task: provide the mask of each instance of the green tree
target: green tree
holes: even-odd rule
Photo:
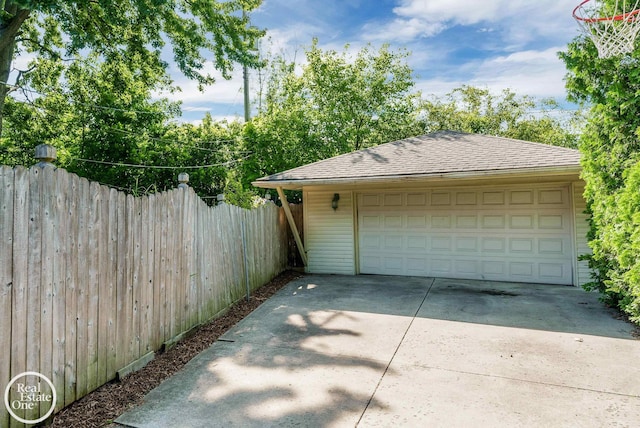
[[[168,41],[173,51],[173,59],[183,73],[203,85],[213,83],[213,77],[202,69],[206,59],[211,53],[214,66],[224,77],[228,77],[235,62],[257,67],[259,60],[255,48],[257,39],[263,35],[262,31],[250,25],[246,12],[260,6],[261,0],[81,0],[0,0],[0,82],[7,83],[15,53],[24,51],[36,53],[40,56],[55,59],[65,55],[72,58],[89,50],[101,57],[112,55],[124,57],[135,57],[155,74],[167,69],[167,63],[161,57],[161,50]],[[3,84],[0,88],[0,125],[6,96],[10,88]]]
[[[554,100],[544,100],[537,102],[534,98],[527,96],[519,96],[507,88],[498,96],[485,89],[465,85],[454,90],[441,99],[426,100],[422,106],[424,114],[424,129],[427,133],[442,130],[447,130],[507,137],[573,148],[577,147],[577,136],[571,130],[576,124],[570,123],[579,120],[580,116],[576,114],[569,118],[569,123],[553,116],[553,111],[558,107]]]
[[[199,126],[168,122],[179,114],[179,104],[152,98],[152,90],[166,82],[162,74],[154,74],[132,57],[123,58],[113,54],[101,60],[94,53],[85,58],[79,58],[68,66],[60,60],[38,58],[34,71],[25,77],[24,83],[35,91],[25,91],[26,95],[36,94],[31,101],[18,101],[9,97],[6,107],[6,127],[4,136],[0,140],[0,162],[9,165],[32,165],[34,147],[41,143],[51,144],[58,148],[59,158],[58,165],[89,179],[113,186],[136,194],[158,191],[176,187],[177,174],[184,171],[190,174],[190,184],[198,194],[209,199],[226,187],[228,169],[236,165],[238,140],[242,127],[238,124],[214,123],[209,114]],[[183,168],[207,164],[207,168]],[[131,167],[127,165],[146,165],[150,168]]]
[[[591,215],[590,245],[594,252],[589,261],[595,272],[594,281],[588,287],[599,289],[610,303],[616,303],[636,321],[640,321],[639,259],[640,237],[638,230],[640,223],[640,204],[638,200],[638,175],[640,168],[640,99],[637,95],[640,91],[640,51],[636,48],[629,56],[604,59],[598,57],[596,49],[591,40],[580,35],[570,43],[566,52],[560,53],[560,58],[564,61],[568,71],[566,82],[570,97],[575,101],[591,105],[586,128],[580,140],[583,174],[586,184],[585,195]]]
[[[413,135],[418,131],[417,106],[420,94],[412,91],[414,84],[411,68],[404,62],[409,54],[403,50],[395,52],[384,46],[376,51],[366,46],[351,58],[347,45],[342,53],[330,50],[326,51],[319,48],[315,39],[306,53],[306,62],[300,67],[279,57],[272,60],[265,98],[260,104],[264,107],[246,128],[244,138],[252,152],[252,157],[245,162],[244,179],[245,185],[258,177],[311,162]]]

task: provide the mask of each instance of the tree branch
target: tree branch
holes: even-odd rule
[[[0,51],[5,49],[15,41],[15,38],[22,24],[29,16],[31,11],[27,9],[19,9],[15,14],[4,26],[0,27]]]

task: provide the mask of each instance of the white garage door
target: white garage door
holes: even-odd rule
[[[572,270],[573,262],[571,213],[568,187],[542,187],[517,189],[486,188],[455,190],[394,191],[364,193],[358,194],[358,233],[360,272],[367,274],[426,276],[559,284],[572,284]]]

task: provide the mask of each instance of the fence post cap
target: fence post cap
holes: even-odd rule
[[[219,204],[223,204],[225,201],[225,195],[223,194],[218,194],[216,197],[217,203]]]
[[[42,167],[53,164],[51,163],[57,159],[57,153],[56,148],[50,145],[46,144],[41,144],[35,147],[35,158],[39,161],[37,165]]]
[[[183,173],[179,173],[178,178],[179,183],[178,188],[186,188],[188,187],[189,177],[188,173],[182,172]]]

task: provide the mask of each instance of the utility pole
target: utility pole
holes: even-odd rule
[[[250,119],[250,112],[249,89],[249,82],[248,69],[246,65],[243,65],[243,73],[244,85],[243,83],[244,91],[244,119],[247,123]]]
[[[244,119],[246,123],[250,121],[250,111],[249,88],[249,81],[248,68],[245,61],[243,64],[243,81],[244,103]],[[246,19],[246,11],[243,10],[243,19]]]

